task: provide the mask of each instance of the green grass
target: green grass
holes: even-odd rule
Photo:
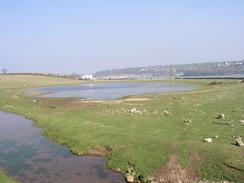
[[[244,181],[244,148],[233,145],[235,141],[232,136],[244,136],[244,125],[239,124],[237,120],[244,119],[244,84],[237,84],[233,81],[229,80],[224,80],[224,84],[219,86],[208,86],[209,80],[173,80],[169,82],[192,83],[202,86],[202,90],[198,91],[166,94],[155,94],[140,96],[137,98],[148,98],[148,101],[114,101],[91,104],[74,99],[39,99],[34,103],[32,98],[25,97],[21,93],[21,88],[58,84],[76,83],[79,81],[56,78],[23,76],[7,76],[9,77],[0,76],[0,108],[5,111],[14,112],[25,116],[33,120],[37,126],[43,129],[43,134],[57,143],[64,144],[73,152],[79,154],[84,154],[95,147],[100,148],[107,146],[113,148],[112,152],[107,158],[107,165],[111,168],[119,168],[124,172],[127,168],[129,163],[135,165],[136,170],[145,176],[151,175],[164,164],[168,161],[169,157],[173,153],[177,155],[178,161],[182,167],[193,167],[200,179],[219,180],[226,180],[240,182]],[[135,107],[141,111],[145,111],[142,115],[134,114],[129,114],[127,110]],[[220,138],[213,139],[213,144],[208,144],[201,141],[205,138],[217,136]],[[215,119],[216,115],[223,112],[227,118],[224,120],[219,120]],[[188,119],[192,120],[191,125],[185,125],[184,120]],[[166,116],[162,112],[166,110],[171,114]],[[194,154],[197,154],[198,158],[194,159]]]
[[[16,182],[12,179],[7,176],[2,172],[0,170],[0,182],[3,183],[18,183]]]

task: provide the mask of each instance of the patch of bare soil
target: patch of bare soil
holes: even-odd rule
[[[171,155],[169,160],[167,164],[162,167],[162,168],[155,173],[154,177],[154,181],[160,183],[193,183],[197,182],[197,178],[196,174],[191,167],[184,169],[178,164],[176,155]]]
[[[201,161],[202,159],[202,157],[198,154],[200,153],[194,152],[193,151],[191,157],[193,161]]]
[[[86,155],[97,156],[105,157],[111,153],[112,152],[112,148],[108,146],[103,146],[105,147],[99,147],[101,148],[94,147],[87,152]]]
[[[125,99],[122,99],[122,101],[148,101],[151,99],[147,98],[129,98]]]
[[[146,98],[124,98],[126,99],[111,100],[82,100],[79,102],[88,103],[96,103],[111,104],[118,104],[124,102],[133,102],[148,101],[152,99]]]
[[[40,104],[45,107],[47,107],[51,109],[55,109],[56,108],[61,107],[68,110],[69,111],[75,111],[90,108],[95,106],[95,104],[91,102],[82,102],[76,99],[69,99],[63,98],[65,99],[47,98],[49,99],[40,99]]]

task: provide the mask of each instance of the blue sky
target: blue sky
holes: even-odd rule
[[[118,68],[140,66],[206,62],[229,60],[238,60],[244,58],[244,0],[238,0],[85,0],[0,0],[0,68],[6,67],[10,72],[16,72],[73,73],[93,73],[98,70],[113,68]]]

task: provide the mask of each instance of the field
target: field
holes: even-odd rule
[[[199,85],[203,88],[198,91],[167,94],[151,94],[110,101],[84,101],[77,99],[45,99],[25,97],[22,89],[39,86],[73,84],[81,82],[75,80],[37,76],[0,76],[0,108],[5,111],[17,113],[33,120],[35,125],[43,129],[43,134],[55,142],[67,146],[73,153],[81,155],[101,155],[107,157],[107,167],[125,173],[131,166],[144,177],[153,176],[157,180],[173,182],[177,179],[190,182],[198,180],[206,180],[217,181],[226,180],[241,183],[244,179],[244,147],[235,146],[235,137],[244,137],[244,125],[238,121],[244,119],[244,84],[231,80],[223,80],[223,84],[217,85],[208,85],[211,80],[172,80],[167,82],[191,83]],[[213,138],[213,143],[202,142],[206,138]],[[218,115],[224,113],[225,119],[215,119]],[[4,176],[0,173],[0,180]]]

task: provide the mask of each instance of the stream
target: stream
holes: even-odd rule
[[[45,137],[41,135],[41,129],[34,127],[32,121],[20,116],[13,114],[2,112],[0,112],[0,168],[6,172],[8,176],[10,176],[22,183],[124,183],[125,181],[121,175],[105,168],[106,159],[100,157],[80,156],[73,155],[68,149],[61,145],[58,145],[50,141]]]

